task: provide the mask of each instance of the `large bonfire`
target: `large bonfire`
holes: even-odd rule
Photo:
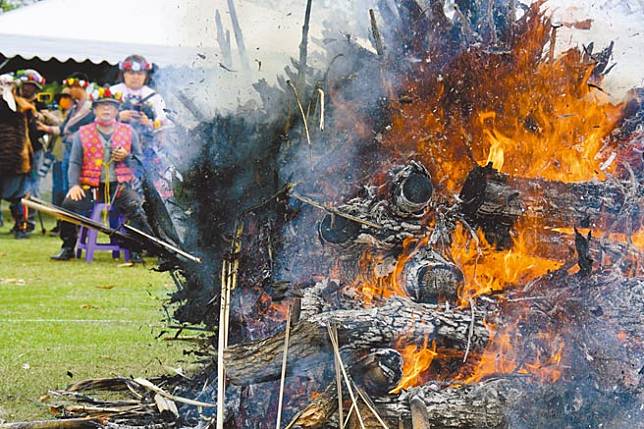
[[[178,284],[176,317],[186,331],[199,324],[214,335],[206,338],[201,370],[188,378],[173,377],[153,381],[122,379],[73,385],[61,397],[78,399],[77,390],[125,386],[135,393],[136,406],[67,407],[78,415],[88,415],[118,423],[141,424],[164,419],[171,425],[253,428],[281,427],[412,427],[416,428],[635,427],[642,424],[642,317],[644,305],[642,202],[642,102],[638,90],[622,103],[613,103],[602,88],[613,46],[597,52],[590,45],[556,54],[557,31],[541,1],[525,8],[512,1],[460,1],[448,18],[441,0],[422,6],[412,0],[384,2],[370,14],[373,50],[365,48],[350,38],[325,38],[325,66],[320,72],[307,66],[306,46],[278,88],[256,84],[266,109],[215,118],[189,133],[200,149],[184,160],[181,193],[193,232],[182,245],[206,263],[165,262]],[[174,410],[158,398],[159,394],[180,406]]]

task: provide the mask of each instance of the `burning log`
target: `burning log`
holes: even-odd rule
[[[432,198],[433,188],[430,174],[422,164],[412,161],[403,167],[393,171],[392,188],[392,211],[397,215],[403,218],[412,217],[420,217],[424,215]]]
[[[398,384],[402,376],[402,357],[398,351],[391,349],[379,349],[369,353],[354,364],[350,371],[354,380],[365,387],[369,394],[384,395]],[[336,412],[338,408],[336,383],[332,383],[325,391],[320,394],[305,408],[297,414],[288,427],[315,428],[323,427],[332,417]],[[369,413],[361,411],[363,416]]]
[[[403,362],[402,357],[399,352],[393,349],[377,349],[369,353],[358,361],[351,369],[352,376],[366,389],[367,393],[375,395],[380,395],[385,394],[397,386],[402,378],[402,370]]]
[[[510,176],[499,172],[489,164],[484,167],[477,166],[469,174],[462,188],[460,195],[462,212],[470,222],[483,229],[489,241],[501,247],[508,247],[510,243],[509,230],[519,217],[526,216],[540,219],[546,226],[553,227],[589,226],[598,227],[615,224],[621,219],[631,205],[639,205],[640,201],[626,201],[624,187],[616,183],[602,182],[567,183],[535,179],[528,179]]]
[[[414,255],[405,265],[404,272],[406,289],[415,302],[434,304],[441,300],[445,300],[452,303],[456,301],[458,288],[463,282],[463,274],[457,266],[443,257],[438,253],[428,248],[423,248]]]
[[[374,188],[365,188],[365,195],[354,198],[334,209],[338,212],[349,214],[341,219],[333,212],[327,214],[320,222],[318,228],[320,238],[325,242],[347,248],[357,244],[367,244],[383,248],[392,248],[401,243],[406,238],[421,234],[425,230],[419,220],[427,213],[432,200],[433,188],[430,174],[420,162],[410,161],[409,163],[391,169],[389,173],[388,194],[386,199],[381,199]]]
[[[487,343],[488,334],[483,324],[481,314],[472,325],[472,316],[469,311],[447,310],[436,305],[415,303],[408,299],[398,298],[391,300],[381,307],[361,310],[338,310],[320,314],[295,324],[291,332],[291,347],[288,354],[298,362],[299,372],[331,362],[330,348],[326,338],[326,325],[337,325],[344,352],[358,352],[380,347],[391,347],[396,340],[407,335],[417,338],[431,338],[446,346],[463,350],[467,347],[470,326],[473,326],[471,338],[472,349],[479,349]],[[282,350],[284,334],[280,333],[265,340],[232,346],[224,351],[225,364],[228,377],[233,384],[250,384],[279,379],[280,374]]]
[[[318,314],[337,308],[337,306],[332,306],[333,304],[337,304],[337,299],[334,299],[342,287],[339,281],[327,279],[314,285],[306,289],[302,298],[301,303],[300,317],[305,320]]]
[[[315,428],[319,428],[328,422],[336,411],[338,406],[337,397],[337,389],[335,384],[331,384],[325,391],[320,394],[305,408],[294,417],[287,427],[298,427],[304,429]]]
[[[456,428],[506,428],[506,421],[504,411],[507,402],[505,398],[508,393],[507,381],[503,380],[458,387],[446,387],[433,384],[428,384],[420,388],[413,389],[395,398],[381,398],[375,399],[376,406],[380,414],[391,427],[407,427],[417,428],[419,423],[426,423],[425,427]]]

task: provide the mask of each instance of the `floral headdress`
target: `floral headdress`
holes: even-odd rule
[[[79,86],[84,89],[88,89],[89,83],[87,80],[76,78],[78,77],[69,77],[63,81],[63,85],[70,88],[74,86]]]
[[[15,75],[16,80],[22,83],[31,83],[35,85],[40,89],[44,86],[46,82],[44,77],[36,71],[32,69],[26,69],[24,70],[18,70]]]
[[[123,102],[123,96],[121,92],[113,92],[110,88],[106,86],[107,87],[100,87],[90,94],[90,98],[95,106],[97,103],[108,102],[113,103],[119,105]]]

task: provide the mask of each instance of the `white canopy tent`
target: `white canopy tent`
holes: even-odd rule
[[[26,59],[37,57],[43,60],[54,58],[62,62],[71,59],[80,62],[88,60],[94,63],[105,61],[113,65],[129,54],[136,53],[142,54],[159,66],[180,66],[201,67],[216,66],[221,59],[216,40],[215,11],[219,10],[225,27],[231,30],[231,44],[236,47],[226,0],[45,0],[38,3],[0,15],[0,53],[6,57],[20,56]],[[235,0],[237,12],[251,62],[255,55],[270,54],[279,49],[281,54],[296,55],[303,11],[282,12],[266,8],[248,0]],[[285,46],[284,40],[293,40],[292,46]]]
[[[288,0],[279,8],[267,8],[262,0],[233,0],[245,43],[250,70],[244,69],[241,64],[227,0],[44,0],[35,4],[0,15],[0,55],[8,58],[35,59],[47,62],[54,59],[62,63],[68,61],[116,64],[130,54],[140,54],[162,69],[154,75],[158,88],[170,103],[175,91],[186,93],[208,115],[221,108],[229,108],[257,96],[250,84],[261,77],[272,83],[292,56],[297,58],[306,0]],[[224,29],[230,31],[232,54],[232,67],[220,67],[224,60],[217,42],[216,11],[219,11]],[[311,36],[320,37],[321,18],[314,16],[324,11],[318,10],[313,13]]]

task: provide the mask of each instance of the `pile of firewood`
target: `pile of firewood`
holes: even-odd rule
[[[529,67],[521,72],[528,75],[554,56],[555,31],[537,4],[527,8],[514,1],[459,0],[454,13],[446,17],[442,1],[385,1],[367,15],[373,51],[350,39],[327,38],[323,42],[325,67],[319,71],[306,62],[311,1],[307,9],[300,55],[275,89],[260,81],[256,86],[265,108],[212,119],[185,133],[198,149],[178,167],[184,179],[175,192],[188,217],[184,247],[205,262],[162,262],[177,283],[176,337],[202,330],[195,353],[201,368],[192,374],[155,380],[121,379],[79,384],[57,394],[60,415],[89,420],[98,425],[233,428],[410,427],[414,428],[635,427],[642,421],[644,280],[641,247],[631,236],[642,229],[642,99],[633,98],[606,142],[614,147],[618,167],[607,179],[572,183],[499,171],[493,163],[477,162],[466,144],[460,151],[448,140],[400,142],[400,147],[384,144],[397,120],[422,121],[419,117],[406,117],[405,108],[426,96],[421,90],[447,78],[459,89],[441,94],[454,116],[476,116],[479,100],[471,92],[477,75],[495,71],[477,67]],[[514,252],[518,229],[533,224],[531,257],[558,260],[557,268],[480,294],[471,292],[472,277],[453,255],[457,233],[462,230],[475,254],[470,268],[476,277],[479,252]],[[607,73],[610,49],[593,54],[592,49],[572,54],[578,88]],[[89,392],[104,389],[124,392],[127,398],[118,401],[94,399]],[[527,62],[515,60],[535,32],[539,34]],[[408,374],[423,358],[428,361],[412,380]],[[542,132],[528,116],[522,123],[534,133]],[[456,173],[448,178],[445,166],[454,164]],[[430,157],[419,152],[424,145],[432,148]],[[578,230],[602,231],[599,237]]]

